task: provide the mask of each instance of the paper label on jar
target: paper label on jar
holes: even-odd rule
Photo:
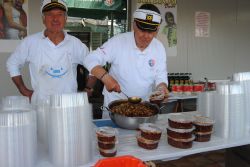
[[[200,92],[204,91],[204,84],[195,84],[193,87],[193,91],[196,92]]]

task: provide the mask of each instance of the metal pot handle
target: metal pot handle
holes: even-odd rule
[[[111,119],[113,116],[113,114],[109,108],[105,106],[101,106],[100,109],[103,111],[107,110]]]
[[[164,105],[160,107],[159,108],[159,114],[162,114],[161,111],[163,108],[168,107]]]
[[[159,114],[162,114],[161,110],[162,112],[162,108],[163,109],[168,107],[166,105],[162,105],[164,106],[159,107]]]
[[[100,108],[103,112],[105,110],[110,111],[110,109],[108,107],[104,106],[100,106]]]
[[[168,107],[164,105],[158,108],[161,109],[159,110],[166,108],[164,107]]]

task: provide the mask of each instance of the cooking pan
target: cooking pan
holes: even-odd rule
[[[147,106],[154,111],[154,115],[147,117],[130,117],[116,113],[112,112],[112,108],[123,103],[127,103],[129,101],[127,100],[115,100],[108,105],[108,107],[102,107],[102,109],[104,108],[108,110],[111,119],[115,124],[121,128],[135,130],[133,129],[138,129],[140,124],[145,123],[155,123],[156,119],[157,120],[160,109],[159,108],[156,104],[153,104],[147,101],[141,102],[142,104]],[[133,105],[132,103],[131,105]]]

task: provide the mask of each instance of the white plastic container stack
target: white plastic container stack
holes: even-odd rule
[[[91,106],[88,102],[88,98],[86,93],[76,93],[74,94],[69,94],[55,95],[51,96],[50,101],[50,109],[48,122],[49,146],[49,154],[51,162],[54,166],[59,167],[73,167],[87,164],[91,161],[91,157],[93,157],[92,148],[93,131],[92,118],[92,110]]]
[[[2,109],[6,110],[25,109],[31,109],[31,105],[30,105],[28,97],[22,96],[7,96],[2,99]]]
[[[202,115],[210,118],[213,120],[215,120],[215,110],[214,105],[215,107],[215,101],[216,91],[204,91],[206,92],[202,92],[198,94],[197,105],[198,111],[202,113]]]
[[[216,92],[215,99],[214,99],[216,103],[214,105],[214,112],[215,128],[214,126],[215,133],[213,133],[217,136],[219,136],[225,138],[229,138],[229,130],[230,132],[229,125],[229,103],[230,98],[229,87],[229,83],[227,82],[223,83],[223,82],[216,85]]]
[[[245,120],[246,134],[249,135],[250,135],[250,80],[244,80],[246,81],[241,81],[240,83],[242,86],[244,97],[244,102],[245,116]]]
[[[34,167],[36,162],[37,141],[36,132],[36,117],[35,112],[32,108],[29,103],[29,99],[25,97],[21,96],[9,96],[2,99],[2,106],[0,110],[0,167]]]
[[[233,76],[233,80],[235,81],[239,81],[239,82],[242,87],[243,94],[244,98],[243,100],[245,113],[244,120],[245,118],[245,125],[246,130],[245,134],[248,135],[250,134],[250,72],[243,72],[239,73],[235,73]]]
[[[233,81],[249,81],[250,79],[250,72],[240,72],[242,73],[237,73],[233,74]]]
[[[45,99],[47,100],[42,100],[37,103],[39,104],[36,104],[37,122],[37,134],[39,143],[43,145],[42,146],[47,152],[48,150],[48,122],[49,104],[49,99]]]
[[[245,118],[246,114],[244,102],[244,93],[241,85],[239,82],[233,81],[235,82],[229,82],[221,83],[217,85],[217,89],[215,97],[215,108],[214,112],[215,116],[215,135],[225,138],[230,138],[228,139],[236,138],[240,138],[244,137],[246,133]]]
[[[244,136],[246,133],[245,119],[244,119],[246,112],[245,113],[244,102],[244,96],[242,87],[239,82],[231,82],[229,85],[230,98],[229,105],[229,110],[230,118],[229,123],[230,121],[230,128],[229,126],[230,132],[229,137],[238,139],[244,137]]]

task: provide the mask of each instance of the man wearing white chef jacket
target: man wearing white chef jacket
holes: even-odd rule
[[[68,93],[77,92],[77,82],[76,77],[77,73],[76,69],[78,64],[82,64],[85,57],[89,52],[88,48],[78,39],[68,34],[63,30],[67,19],[67,13],[68,9],[64,0],[43,0],[41,8],[42,19],[46,28],[41,32],[29,36],[25,38],[12,54],[7,61],[7,69],[13,81],[21,94],[30,98],[33,103],[37,103],[37,100],[41,100],[46,99],[49,95],[61,93]],[[25,85],[23,81],[20,69],[25,63],[29,63],[29,68],[31,79],[32,90]]]
[[[151,4],[144,4],[134,12],[133,17],[134,20],[133,25],[133,32],[129,32],[118,35],[110,39],[99,48],[88,55],[84,61],[84,65],[90,72],[104,83],[105,87],[103,91],[104,97],[104,106],[108,106],[109,103],[115,100],[126,98],[122,92],[129,96],[139,96],[146,101],[153,90],[158,90],[163,94],[168,94],[167,83],[168,83],[167,76],[166,53],[163,44],[155,38],[158,32],[162,19],[159,9],[155,6]],[[108,73],[102,66],[107,62],[111,64],[111,67]],[[107,118],[107,112],[104,111],[103,118]]]

